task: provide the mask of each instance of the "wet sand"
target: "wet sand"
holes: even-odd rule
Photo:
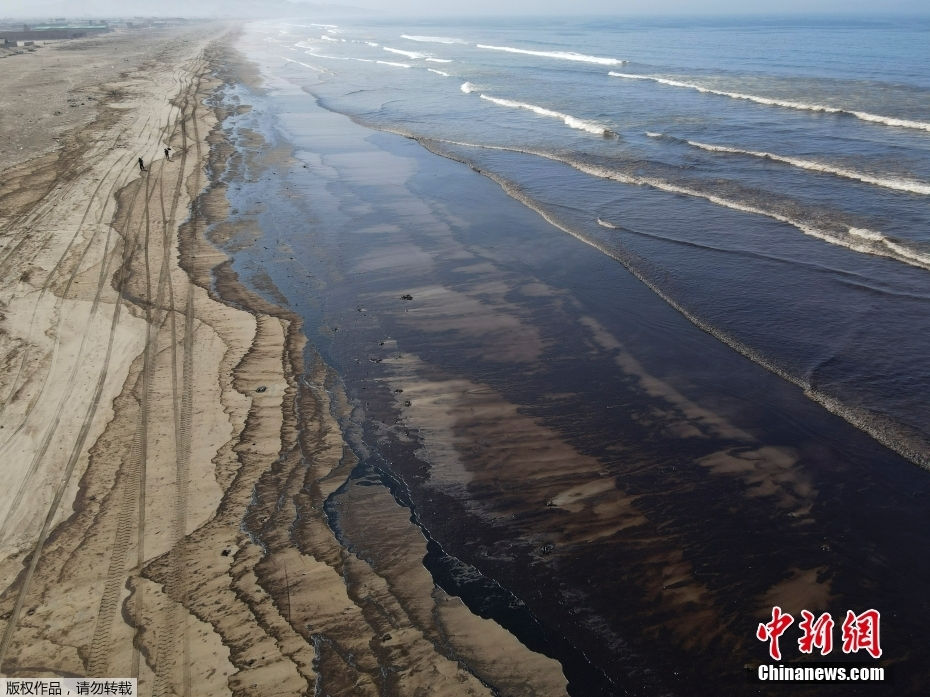
[[[2,277],[0,308],[1,461],[7,485],[0,497],[0,674],[7,676],[84,676],[139,677],[141,694],[206,695],[329,694],[564,695],[565,682],[559,662],[529,651],[510,634],[436,587],[422,562],[427,542],[387,490],[354,489],[338,499],[368,513],[364,533],[345,527],[345,534],[373,549],[369,555],[336,535],[324,510],[327,499],[344,485],[357,461],[338,420],[349,408],[336,374],[306,345],[300,316],[244,287],[215,242],[249,235],[247,227],[234,225],[220,174],[236,164],[221,123],[231,112],[218,105],[218,90],[256,77],[229,47],[235,33],[227,26],[203,25],[132,39],[116,36],[4,59],[11,90],[37,87],[23,96],[35,102],[60,96],[65,82],[94,90],[93,107],[79,117],[57,120],[61,145],[48,141],[49,123],[36,118],[14,135],[26,144],[4,162],[9,174],[0,186]],[[14,66],[38,76],[73,54],[86,54],[87,74],[70,67],[56,81],[18,79]],[[112,56],[126,58],[113,74],[95,71]],[[160,156],[165,145],[172,147],[171,162]],[[137,168],[136,157],[145,156],[147,172]]]
[[[886,685],[790,686],[791,694],[920,694],[927,677],[920,635],[927,614],[918,609],[930,571],[919,550],[930,523],[923,503],[929,493],[926,473],[812,402],[799,390],[696,328],[612,259],[569,237],[468,167],[435,156],[411,140],[366,129],[322,108],[290,83],[272,81],[274,100],[240,90],[232,101],[254,108],[227,128],[245,153],[258,130],[274,142],[266,176],[257,176],[232,196],[242,219],[260,233],[255,244],[236,244],[235,269],[257,289],[273,284],[303,319],[310,342],[341,379],[352,411],[339,417],[360,464],[327,503],[330,521],[349,546],[376,560],[380,551],[366,528],[368,507],[353,505],[387,488],[429,539],[425,564],[443,591],[462,597],[473,612],[495,619],[530,648],[561,661],[572,694],[783,694],[786,686],[758,684],[753,671],[768,655],[754,633],[777,603],[797,616],[804,608],[844,617],[846,609],[880,608],[892,689]],[[794,636],[782,644],[791,661],[800,661]],[[832,660],[863,660],[834,651]]]
[[[2,163],[0,239],[0,463],[9,485],[0,494],[0,674],[139,677],[143,695],[445,695],[786,694],[782,686],[759,686],[746,673],[767,658],[754,630],[777,603],[790,612],[879,608],[892,687],[855,685],[835,693],[920,695],[928,679],[922,596],[930,575],[923,547],[929,528],[926,474],[688,323],[615,262],[560,232],[481,175],[397,136],[374,133],[316,106],[302,91],[267,81],[233,49],[239,39],[229,27],[200,25],[135,42],[86,44],[89,66],[123,54],[124,70],[103,74],[90,111],[60,123],[61,146],[48,142],[49,121],[33,128],[29,146]],[[60,94],[63,83],[35,81],[34,101]],[[29,58],[39,72],[62,57],[44,49]],[[269,91],[298,108],[273,112]],[[791,694],[833,694],[827,688],[795,687]]]

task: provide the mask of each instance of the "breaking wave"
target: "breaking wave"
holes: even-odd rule
[[[851,227],[849,229],[849,233],[854,236],[871,241],[880,241],[885,238],[882,234],[868,229]]]
[[[419,59],[426,58],[428,55],[420,52],[410,51],[383,46],[383,50],[388,52],[405,56],[411,59]]]
[[[892,126],[930,131],[930,123],[891,117],[837,107],[764,97],[742,93],[715,89],[692,83],[654,76],[623,73],[610,71],[609,75],[615,77],[650,81],[670,86],[692,89],[702,93],[711,94],[749,101],[760,104],[816,112],[850,115],[865,121]]]
[[[598,123],[583,120],[573,116],[534,105],[510,100],[492,97],[481,93],[480,98],[501,106],[524,109],[540,115],[561,119],[564,123],[572,128],[603,136],[614,135],[611,130]],[[465,91],[465,86],[471,83],[464,83],[461,90]]]
[[[412,66],[408,64],[396,62],[378,60],[374,62],[378,64],[401,68],[411,68]]]
[[[427,36],[402,34],[401,37],[405,39],[418,42],[448,44],[466,44],[467,42],[463,40],[455,38],[438,36]]]
[[[522,153],[562,163],[588,175],[630,185],[645,186],[663,191],[702,199],[719,206],[772,219],[790,225],[806,235],[861,253],[884,257],[930,271],[930,251],[915,247],[904,241],[888,237],[880,232],[863,228],[837,225],[826,227],[764,207],[753,202],[735,200],[689,186],[654,177],[628,174],[603,166],[586,163],[548,152],[504,146],[484,145],[448,140],[438,140],[454,145],[469,147]]]
[[[775,154],[763,151],[746,150],[727,146],[716,145],[687,140],[687,144],[706,151],[750,156],[788,164],[795,167],[811,171],[826,173],[876,186],[894,190],[925,195],[930,195],[930,183],[921,181],[889,176],[877,176],[813,160]],[[646,133],[652,137],[661,137],[660,134]]]
[[[299,61],[282,56],[281,57],[282,59],[288,62],[294,63],[315,71],[323,73],[326,72],[324,69]]]
[[[307,50],[304,52],[308,55],[319,58],[334,60],[355,61],[359,62],[372,63],[377,62],[373,60],[355,57],[334,56],[318,53],[312,50]]]
[[[460,89],[464,94],[469,94],[476,90],[476,87],[470,82],[465,82],[461,84]]]
[[[613,58],[593,56],[574,52],[556,51],[544,51],[532,50],[503,46],[497,46],[481,44],[477,44],[478,48],[542,57],[603,65],[622,65],[627,61]]]
[[[427,68],[428,71],[445,77],[450,77],[450,74],[443,71],[431,68]]]
[[[481,173],[497,183],[510,196],[534,211],[550,224],[596,249],[624,265],[633,275],[668,304],[696,326],[768,370],[802,389],[807,397],[858,428],[889,448],[925,468],[930,469],[930,460],[925,451],[926,443],[922,435],[902,430],[901,425],[890,420],[887,416],[864,407],[848,404],[820,390],[807,379],[729,333],[705,320],[660,286],[642,266],[638,257],[619,246],[593,236],[563,222],[507,179],[482,169]],[[441,139],[432,142],[471,147],[525,153],[563,162],[574,167],[579,163],[568,162],[552,154],[502,146],[492,146]],[[431,146],[429,142],[418,139],[425,147],[438,154],[468,163],[465,159]],[[597,223],[602,227],[612,229],[625,229],[609,221],[597,217]],[[654,185],[647,181],[621,175],[634,184]],[[612,175],[608,177],[620,180],[617,176]]]

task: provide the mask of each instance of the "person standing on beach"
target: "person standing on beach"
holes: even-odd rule
[[[143,158],[140,156],[138,160],[139,167],[141,172],[145,172],[146,170],[144,166]]]
[[[171,148],[167,146],[164,150],[164,153],[166,158],[170,163],[170,152]]]

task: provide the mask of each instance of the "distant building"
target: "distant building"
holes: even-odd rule
[[[80,38],[110,31],[109,24],[101,24],[71,25],[46,25],[27,28],[22,31],[14,31],[0,30],[0,39],[4,40],[4,45],[31,45],[36,41],[63,40]]]
[[[105,22],[101,23],[73,24],[58,24],[38,25],[31,28],[32,31],[70,31],[74,32],[97,33],[106,32],[110,30],[109,25]]]

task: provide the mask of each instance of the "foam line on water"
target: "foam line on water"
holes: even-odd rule
[[[314,57],[333,60],[358,61],[356,62],[374,63],[374,60],[355,57],[334,56],[318,53],[312,50],[306,50],[304,54],[310,55]]]
[[[876,186],[893,190],[924,195],[930,195],[930,183],[911,179],[889,176],[878,176],[828,164],[823,162],[796,157],[781,155],[764,151],[757,151],[687,140],[687,144],[706,151],[749,156],[784,163],[805,170],[830,174]],[[646,133],[652,137],[662,137],[658,134]]]
[[[467,42],[461,39],[451,37],[433,36],[414,35],[402,34],[401,37],[408,40],[427,43],[454,44],[466,44]]]
[[[442,76],[445,77],[450,77],[450,74],[443,71],[432,68],[427,68],[428,71]]]
[[[574,116],[535,105],[511,100],[492,97],[481,93],[479,98],[501,106],[528,110],[539,115],[560,119],[567,125],[572,128],[603,136],[611,135],[612,131],[601,124],[581,119]],[[461,89],[465,92],[465,85],[471,84],[466,82]]]
[[[297,64],[317,72],[323,73],[328,72],[323,69],[309,64],[282,56],[279,57],[286,61]]]
[[[388,66],[400,68],[411,68],[412,66],[408,64],[390,61],[377,60],[375,63]]]
[[[854,405],[849,405],[817,388],[806,378],[793,372],[728,332],[707,322],[665,291],[640,268],[636,255],[563,223],[510,181],[494,173],[482,169],[477,171],[495,182],[510,196],[538,214],[548,223],[621,263],[639,280],[669,305],[697,327],[778,376],[802,389],[805,396],[864,432],[893,451],[926,469],[930,469],[926,438],[921,434],[908,431],[885,415]],[[478,148],[522,153],[563,161],[552,154],[503,146],[484,145],[435,138],[432,142]],[[469,164],[465,159],[431,146],[429,139],[414,138],[423,146],[437,154]],[[609,221],[597,218],[598,225],[612,229],[624,229]],[[407,137],[415,136],[398,132]]]
[[[427,54],[421,52],[411,51],[384,46],[381,47],[384,51],[405,56],[406,57],[412,59],[419,59],[426,58]]]
[[[607,75],[621,78],[650,81],[669,86],[692,89],[702,93],[712,94],[737,99],[749,101],[763,105],[776,106],[806,111],[834,114],[844,114],[853,116],[861,120],[891,126],[930,131],[930,123],[881,115],[855,110],[846,109],[838,107],[765,97],[743,93],[715,89],[692,83],[669,79],[657,76],[631,74],[611,71]]]
[[[477,44],[478,48],[518,54],[580,62],[592,63],[602,65],[608,65],[615,66],[624,64],[627,61],[614,58],[594,56],[568,51],[544,51],[524,49],[506,46],[498,46],[482,44]]]
[[[522,153],[562,163],[588,175],[630,185],[645,186],[659,190],[705,200],[716,205],[738,211],[766,217],[790,225],[808,236],[861,253],[884,257],[930,271],[930,251],[916,248],[901,240],[889,238],[878,231],[849,226],[844,228],[828,229],[749,202],[736,201],[716,194],[657,178],[628,174],[597,165],[593,165],[543,151],[502,146],[482,145],[465,142],[437,139],[438,141],[461,146]]]

